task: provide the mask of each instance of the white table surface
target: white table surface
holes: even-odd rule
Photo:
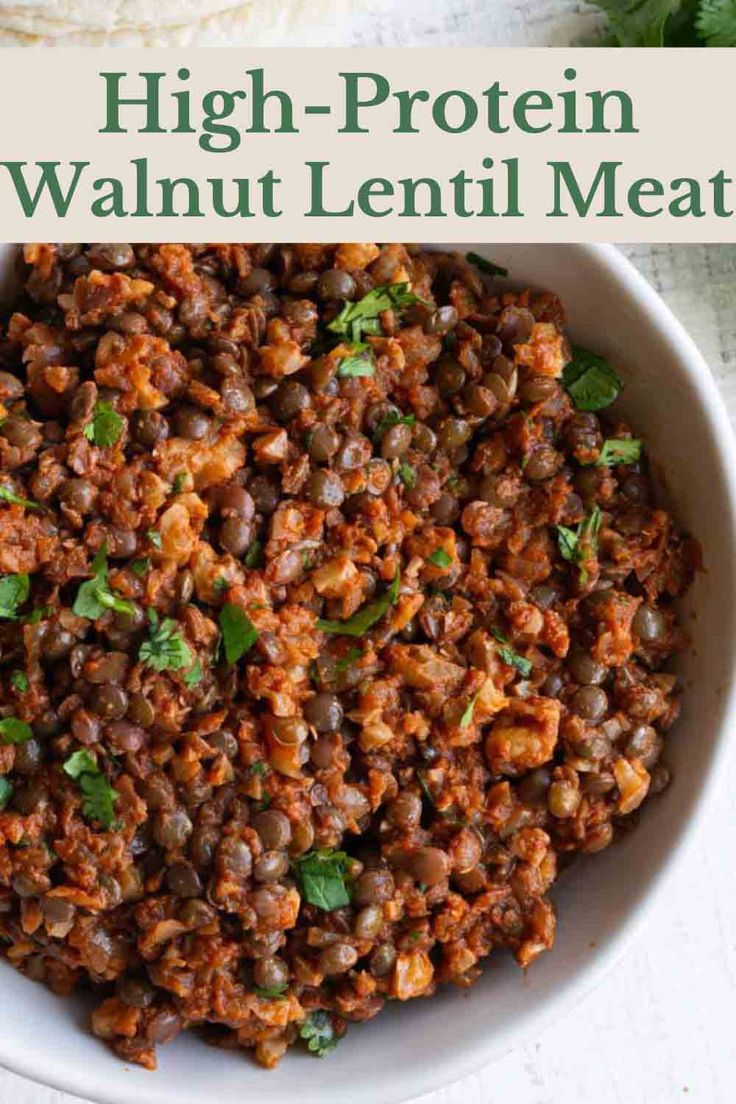
[[[736,1099],[736,1045],[733,1037],[736,1012],[736,809],[725,785],[714,802],[688,857],[640,934],[602,986],[538,1037],[476,1075],[420,1099],[423,1104],[632,1104],[729,1104]],[[293,45],[566,45],[578,42],[596,28],[597,16],[573,0],[381,0],[371,4],[345,0],[346,20],[293,36],[286,29],[262,35],[272,44]],[[624,250],[674,310],[699,345],[716,376],[736,424],[736,246],[624,246]],[[1,1104],[73,1104],[75,1099],[0,1070]]]

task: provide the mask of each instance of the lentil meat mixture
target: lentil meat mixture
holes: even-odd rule
[[[684,643],[672,608],[697,566],[694,546],[653,503],[642,444],[609,408],[623,384],[601,356],[568,345],[556,295],[500,291],[497,267],[482,258],[395,245],[36,245],[23,250],[23,293],[0,333],[0,931],[7,960],[61,994],[83,985],[99,997],[91,1028],[126,1060],[154,1068],[156,1047],[192,1025],[216,1045],[252,1048],[259,1063],[273,1067],[293,1041],[325,1055],[353,1022],[374,1017],[387,1001],[431,996],[442,982],[471,985],[491,951],[507,947],[524,968],[554,942],[555,916],[548,891],[570,856],[605,849],[645,799],[668,785],[660,753],[678,707],[676,679],[662,665]]]

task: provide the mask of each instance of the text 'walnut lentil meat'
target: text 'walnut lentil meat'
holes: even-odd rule
[[[294,1040],[325,1055],[353,1021],[369,1019],[389,1000],[433,995],[440,983],[472,984],[493,948],[508,947],[524,968],[553,943],[555,919],[548,895],[561,859],[604,849],[644,798],[667,786],[663,736],[678,713],[675,678],[661,668],[683,641],[672,608],[696,567],[696,549],[652,503],[641,442],[608,410],[622,383],[605,359],[566,343],[561,305],[554,294],[500,293],[490,262],[398,245],[157,245],[26,246],[24,294],[0,334],[0,929],[9,962],[61,993],[86,984],[100,996],[91,1027],[125,1059],[154,1067],[156,1045],[195,1025],[214,1043],[252,1048],[259,1063],[272,1067]]]

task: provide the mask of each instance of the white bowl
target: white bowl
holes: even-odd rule
[[[431,1000],[391,1005],[371,1023],[351,1026],[346,1038],[329,1058],[319,1062],[296,1047],[273,1073],[260,1070],[243,1053],[211,1049],[189,1032],[160,1050],[157,1073],[126,1066],[89,1033],[86,1008],[81,1001],[61,1000],[6,965],[0,965],[0,991],[5,1012],[0,1029],[0,1063],[29,1078],[107,1104],[198,1104],[215,1097],[219,1104],[239,1104],[251,1097],[267,1104],[379,1104],[407,1099],[458,1078],[495,1059],[570,1006],[604,977],[683,854],[718,775],[734,713],[734,666],[736,631],[736,480],[733,463],[733,440],[725,410],[710,372],[690,338],[645,281],[613,247],[579,245],[464,246],[509,266],[514,282],[558,291],[566,306],[574,339],[608,356],[620,369],[627,386],[619,406],[648,444],[679,521],[702,542],[705,566],[682,610],[693,642],[679,664],[687,685],[683,715],[668,737],[667,758],[675,773],[671,790],[645,807],[640,827],[607,851],[579,862],[562,878],[555,893],[559,921],[556,947],[537,961],[525,977],[503,952],[494,955],[484,976],[468,993],[449,988]],[[0,274],[11,269],[11,247],[0,247]]]

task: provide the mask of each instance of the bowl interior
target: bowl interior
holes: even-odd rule
[[[704,566],[683,609],[692,643],[679,663],[688,688],[682,717],[669,735],[667,757],[676,778],[666,796],[646,806],[639,829],[608,851],[577,863],[561,880],[555,892],[559,923],[556,947],[537,961],[525,978],[505,955],[496,955],[480,982],[468,992],[444,991],[435,999],[390,1006],[374,1022],[350,1027],[347,1039],[324,1063],[296,1050],[272,1073],[261,1072],[241,1054],[211,1049],[192,1035],[161,1049],[157,1074],[126,1067],[88,1033],[84,1002],[57,998],[3,964],[0,973],[4,1007],[13,1009],[0,1030],[0,1062],[17,1071],[85,1097],[117,1104],[199,1104],[215,1091],[222,1104],[238,1104],[252,1092],[268,1104],[323,1104],[334,1099],[369,1103],[405,1099],[449,1081],[498,1056],[584,992],[613,959],[689,834],[709,783],[732,703],[736,598],[734,571],[736,493],[728,455],[732,444],[726,416],[710,374],[689,339],[648,286],[613,248],[572,245],[456,246],[474,250],[510,267],[514,282],[558,291],[566,306],[573,339],[611,357],[628,385],[619,407],[648,444],[678,518],[702,543]],[[11,247],[0,246],[0,287],[13,268]]]

